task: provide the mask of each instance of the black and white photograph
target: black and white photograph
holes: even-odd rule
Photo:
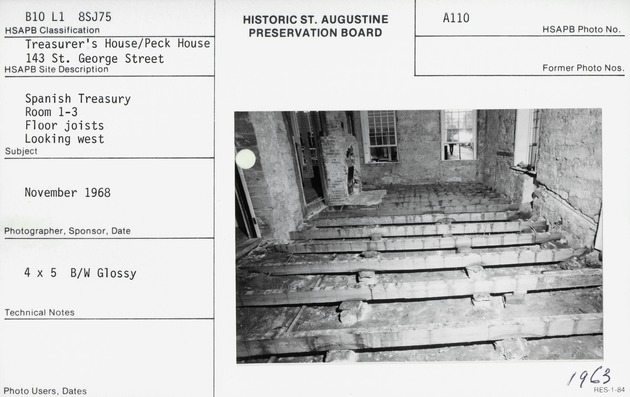
[[[586,360],[603,359],[602,192],[602,109],[560,108],[556,109],[453,109],[415,110],[235,112],[236,283],[236,358],[238,363],[401,362],[449,361]]]

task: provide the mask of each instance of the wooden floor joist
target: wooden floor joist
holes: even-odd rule
[[[443,200],[454,199],[483,198],[506,198],[503,195],[491,192],[446,192],[442,193],[436,192],[429,192],[414,194],[393,194],[389,192],[382,197],[382,200],[392,202],[402,202],[410,200],[435,199]]]
[[[240,268],[273,275],[355,273],[361,271],[377,271],[381,272],[414,271],[463,268],[474,265],[481,265],[485,267],[549,263],[558,262],[587,253],[586,249],[563,248],[559,249],[534,249],[527,247],[491,252],[472,252],[464,254],[454,253],[415,253],[411,255],[383,253],[380,257],[372,258],[362,258],[358,255],[353,255],[344,259],[336,258],[332,260],[304,259],[297,259],[285,260],[274,263],[245,265]]]
[[[436,185],[396,186],[390,186],[386,189],[388,193],[394,195],[398,194],[402,195],[417,194],[422,194],[430,192],[442,193],[457,192],[496,192],[491,188],[481,184],[475,184],[463,185],[461,184],[455,185],[434,184]]]
[[[500,212],[457,213],[437,213],[418,215],[413,214],[407,215],[362,216],[328,217],[332,212],[322,213],[316,218],[312,219],[308,223],[318,227],[364,226],[400,224],[417,224],[434,223],[449,218],[454,222],[472,222],[505,221],[516,215],[513,212]]]
[[[301,231],[295,231],[290,233],[290,238],[294,240],[325,239],[368,238],[374,234],[378,234],[387,237],[395,237],[433,235],[460,234],[480,234],[499,233],[522,232],[530,232],[534,230],[538,232],[542,232],[547,230],[547,225],[545,221],[532,222],[528,221],[513,221],[509,222],[488,222],[466,223],[419,225],[389,226],[369,227],[341,227],[314,229],[309,229]]]
[[[480,321],[457,323],[398,325],[394,324],[387,326],[364,328],[327,329],[306,331],[295,331],[277,339],[266,339],[261,335],[239,336],[237,342],[237,356],[242,357],[300,353],[348,349],[352,350],[393,348],[494,341],[518,337],[529,338],[594,334],[603,332],[603,317],[601,313],[576,314],[532,317],[518,317],[510,320]]]
[[[507,246],[537,244],[562,239],[561,233],[552,233],[503,234],[489,235],[464,235],[448,237],[417,237],[395,238],[385,238],[376,241],[366,240],[301,240],[286,244],[280,244],[276,246],[279,250],[292,253],[313,253],[385,251],[425,250],[440,249],[450,249],[460,247],[476,247]]]
[[[433,214],[438,213],[449,214],[473,212],[488,212],[511,211],[518,210],[520,206],[515,204],[473,204],[475,205],[441,206],[427,206],[396,208],[384,208],[368,207],[360,209],[350,209],[335,211],[325,211],[319,214],[319,217],[328,217],[326,218],[341,217],[372,216],[395,215],[412,215]]]
[[[506,197],[496,192],[466,192],[462,193],[454,192],[442,193],[428,192],[412,194],[398,194],[389,192],[383,197],[383,201],[400,201],[422,199],[426,198],[433,199],[441,199],[439,200],[476,197],[495,198]]]
[[[453,297],[485,293],[501,294],[519,291],[542,291],[569,288],[601,286],[602,282],[602,271],[598,269],[580,269],[578,270],[550,271],[539,274],[524,274],[512,276],[496,276],[483,279],[450,279],[426,281],[397,283],[387,283],[371,285],[363,285],[359,284],[350,286],[268,290],[256,291],[248,291],[237,296],[237,306],[258,306],[312,304],[316,304],[360,300],[366,301],[381,300],[400,300]]]
[[[484,204],[486,205],[491,204],[507,204],[511,203],[507,199],[501,198],[492,198],[480,197],[476,198],[471,198],[435,199],[423,198],[408,200],[383,200],[378,205],[379,208],[412,208],[433,207],[437,206],[448,207],[466,206]]]

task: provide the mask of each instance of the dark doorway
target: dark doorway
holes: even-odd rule
[[[235,230],[236,252],[236,257],[238,258],[246,253],[259,242],[260,234],[249,198],[246,185],[243,178],[242,171],[235,165],[235,214],[236,226]]]
[[[320,131],[320,122],[318,112],[292,112],[290,115],[290,122],[296,148],[296,153],[298,161],[301,166],[301,179],[305,201],[307,205],[317,201],[321,201],[324,197],[320,161],[320,153],[321,151],[319,143]]]

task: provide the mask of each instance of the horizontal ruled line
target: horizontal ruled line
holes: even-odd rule
[[[605,35],[601,34],[579,35],[559,35],[525,34],[517,35],[519,34],[511,35],[504,34],[490,35],[477,35],[472,34],[468,35],[415,35],[416,38],[423,38],[444,37],[448,38],[465,37],[523,37],[625,37],[625,34],[617,34]]]
[[[624,77],[626,74],[414,74],[415,77]]]
[[[41,317],[43,318],[35,317],[22,317],[18,318],[12,317],[5,317],[4,321],[51,321],[58,320],[67,321],[74,320],[72,321],[83,320],[91,321],[112,320],[128,321],[145,320],[149,320],[153,321],[158,320],[214,320],[214,317]]]
[[[99,160],[129,160],[140,159],[144,160],[147,159],[166,160],[170,159],[179,160],[214,160],[214,157],[167,157],[145,157],[139,156],[135,157],[131,156],[129,157],[125,156],[117,157],[112,157],[4,157],[5,160],[70,160],[90,160],[94,159]]]
[[[39,35],[35,36],[13,35],[5,35],[4,38],[83,38],[81,37],[90,38],[127,38],[125,37],[134,38],[180,38],[178,37],[187,38],[215,38],[215,35],[147,35],[81,35]]]
[[[198,77],[206,78],[215,77],[213,74],[211,75],[22,75],[20,76],[4,75],[5,78],[61,78],[65,77],[76,78],[95,78],[102,77],[109,78],[120,77],[125,78],[148,77],[167,77],[165,78],[174,77]]]
[[[4,237],[5,240],[213,240],[215,237]]]

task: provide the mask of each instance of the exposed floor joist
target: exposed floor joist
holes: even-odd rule
[[[513,276],[498,276],[481,279],[448,279],[428,281],[378,284],[368,286],[359,284],[349,286],[267,290],[257,291],[248,291],[237,296],[237,305],[242,306],[260,306],[331,303],[352,300],[370,301],[375,300],[396,300],[419,299],[464,296],[483,293],[500,294],[512,292],[538,291],[571,288],[598,286],[602,285],[602,271],[598,269],[581,269],[577,270],[550,271],[539,274],[524,274]]]
[[[383,198],[384,201],[400,201],[430,198],[444,199],[465,198],[477,197],[490,198],[502,198],[506,197],[496,192],[478,191],[472,191],[470,192],[425,192],[413,194],[409,194],[399,193],[399,194],[388,192]]]
[[[450,214],[472,212],[487,212],[510,211],[518,210],[520,206],[515,204],[474,204],[470,205],[444,206],[413,206],[401,208],[388,208],[366,207],[363,209],[350,209],[335,211],[326,211],[319,214],[319,217],[326,217],[330,218],[335,217],[373,216],[394,215],[410,215],[438,213]]]
[[[278,244],[277,249],[292,253],[362,252],[367,251],[393,251],[416,250],[447,249],[462,247],[480,247],[537,244],[562,239],[562,234],[555,232],[553,233],[511,234],[501,234],[484,236],[464,235],[449,237],[433,237],[385,238],[377,241],[359,240],[319,240],[297,241],[287,244]]]
[[[445,193],[454,192],[495,192],[493,189],[481,183],[465,183],[465,184],[458,182],[447,183],[441,182],[441,183],[414,185],[401,185],[397,186],[393,185],[387,187],[388,194],[394,195],[425,194],[431,192]]]
[[[452,198],[448,199],[442,198],[421,198],[404,200],[382,200],[378,207],[381,208],[405,208],[433,206],[451,207],[477,205],[482,204],[509,204],[510,202],[503,198],[472,197],[468,198],[460,197],[462,198]]]
[[[358,255],[340,255],[333,258],[306,255],[298,257],[290,257],[286,256],[270,261],[255,260],[251,263],[242,265],[242,269],[275,275],[309,274],[328,273],[354,273],[362,270],[383,272],[410,271],[463,268],[473,265],[481,265],[485,267],[558,262],[587,253],[586,249],[563,248],[557,249],[543,249],[526,247],[524,248],[514,248],[498,251],[472,252],[464,254],[439,252],[435,253],[383,253],[374,258],[363,258]]]
[[[547,223],[544,221],[533,222],[527,221],[513,221],[509,222],[489,222],[419,225],[382,226],[374,227],[342,227],[311,229],[291,232],[290,237],[294,240],[354,238],[368,238],[375,234],[385,237],[394,237],[453,234],[480,234],[499,233],[522,232],[530,232],[534,230],[538,232],[543,232],[547,230]]]
[[[449,219],[453,222],[472,222],[505,221],[516,217],[515,213],[500,211],[502,212],[454,213],[437,213],[418,215],[419,214],[397,215],[367,216],[354,216],[348,215],[345,217],[333,216],[329,217],[333,212],[320,213],[317,218],[311,219],[308,223],[318,227],[330,227],[353,226],[403,224],[417,224],[434,223]]]
[[[376,327],[311,330],[288,333],[277,339],[266,339],[264,334],[259,335],[239,336],[237,343],[237,356],[241,357],[267,355],[290,354],[320,351],[351,349],[375,349],[435,345],[492,341],[518,337],[529,338],[593,334],[603,332],[603,317],[601,313],[576,314],[530,317],[520,317],[509,320],[497,321],[486,321],[408,325],[392,325]]]

